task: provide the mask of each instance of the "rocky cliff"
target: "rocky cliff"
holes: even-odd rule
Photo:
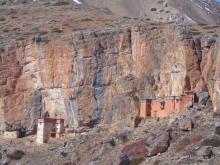
[[[213,110],[218,113],[220,112],[220,88],[220,70],[219,65],[220,61],[219,42],[219,40],[207,39],[207,38],[201,41],[202,45],[201,44],[202,51],[201,62],[200,67],[201,65],[201,71],[204,82],[206,87],[207,87],[212,100],[213,106]]]
[[[71,33],[63,33],[58,37],[46,35],[39,36],[13,45],[7,45],[1,50],[0,66],[1,70],[0,77],[0,106],[2,121],[12,125],[20,123],[27,126],[36,124],[36,118],[48,111],[51,116],[64,117],[66,122],[70,126],[77,126],[81,124],[90,124],[96,122],[113,123],[117,121],[134,117],[139,113],[139,102],[141,99],[167,95],[180,95],[186,90],[202,90],[205,86],[203,82],[207,82],[210,91],[214,91],[211,98],[215,99],[219,93],[218,89],[218,81],[213,82],[212,76],[218,77],[217,65],[212,65],[218,62],[215,49],[204,55],[202,61],[199,52],[195,51],[197,46],[190,35],[184,27],[171,24],[153,24],[141,26],[114,28],[95,30],[78,31]],[[210,63],[205,63],[207,58]],[[202,74],[205,78],[201,78]]]

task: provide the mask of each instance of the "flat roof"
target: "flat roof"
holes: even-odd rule
[[[182,97],[180,96],[167,96],[163,97],[159,97],[157,98],[145,99],[141,100],[141,102],[150,102],[155,101],[168,100],[180,99]]]
[[[51,123],[59,123],[57,124],[62,123],[64,123],[64,119],[58,118],[44,118],[40,117],[42,118],[38,118],[38,122],[41,123],[46,123],[44,122]]]

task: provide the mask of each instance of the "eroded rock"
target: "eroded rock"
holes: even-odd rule
[[[58,40],[42,32],[35,40],[28,43],[10,46],[10,48],[1,53],[2,61],[0,65],[2,69],[2,77],[6,81],[6,85],[1,85],[0,100],[0,106],[3,112],[8,112],[3,115],[4,121],[10,124],[21,120],[27,126],[36,124],[36,119],[44,110],[48,111],[51,117],[59,116],[64,118],[66,123],[70,127],[76,127],[83,123],[87,123],[92,127],[99,122],[107,123],[111,123],[129,118],[135,118],[139,109],[139,102],[141,98],[157,97],[164,95],[168,96],[173,95],[177,96],[183,94],[185,88],[194,89],[201,76],[196,56],[191,43],[187,40],[190,36],[184,27],[170,24],[156,28],[149,27],[144,25],[134,31],[129,27],[104,29],[100,31],[93,30],[73,32],[72,37],[60,36]],[[74,37],[76,33],[80,33],[80,38]]]
[[[2,160],[2,165],[9,165],[11,161],[9,160],[11,159],[6,158]]]
[[[194,124],[191,119],[186,118],[186,119],[181,120],[179,123],[179,128],[183,131],[190,131],[194,128]]]
[[[207,92],[201,92],[197,94],[199,99],[199,105],[207,105],[207,103],[209,100],[209,93]]]
[[[120,156],[120,161],[119,165],[129,165],[129,157],[127,155],[123,154]]]
[[[14,160],[18,160],[22,158],[25,154],[24,151],[20,150],[13,149],[9,149],[8,151],[7,149],[7,157],[10,159]]]
[[[170,144],[170,136],[168,132],[165,132],[157,136],[153,139],[153,137],[150,137],[151,140],[148,140],[147,144],[148,144],[149,153],[148,155],[149,157],[154,156],[160,153],[166,152]]]
[[[220,122],[216,122],[215,125],[215,134],[220,135]]]
[[[129,159],[143,158],[144,157],[148,156],[149,152],[148,148],[145,144],[146,139],[142,139],[138,141],[131,144],[127,145],[122,149],[122,153],[127,156],[129,157]]]
[[[199,148],[196,152],[197,156],[198,156],[205,159],[209,159],[213,156],[212,147],[208,146],[203,146]]]
[[[218,147],[220,146],[220,137],[216,136],[213,136],[213,137],[205,139],[202,143],[203,146],[207,146]]]

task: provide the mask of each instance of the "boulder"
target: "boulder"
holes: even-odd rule
[[[65,147],[63,147],[59,149],[59,154],[63,156],[63,157],[67,157],[68,155],[73,154],[74,156],[73,149],[73,148],[69,146],[70,147],[67,146]]]
[[[212,151],[212,147],[208,146],[204,146],[200,147],[196,152],[196,155],[204,159],[208,159],[212,157],[213,153]]]
[[[68,162],[64,162],[63,165],[72,165],[72,162],[66,161]]]
[[[202,141],[202,145],[205,146],[219,147],[220,145],[220,137],[216,136],[212,136],[214,137],[208,138]]]
[[[96,152],[96,153],[98,157],[104,157],[102,156],[109,154],[107,153],[111,153],[109,152],[113,150],[112,149],[111,146],[107,144],[103,144],[103,146],[102,144],[98,150],[100,151]]]
[[[170,136],[171,140],[176,141],[178,139],[179,135],[180,132],[176,130],[172,130],[174,131],[170,132]]]
[[[73,152],[70,159],[72,163],[77,163],[75,164],[79,163],[80,159],[79,155],[77,154],[79,153]]]
[[[209,99],[209,93],[207,92],[201,92],[197,94],[197,95],[199,99],[199,105],[206,105]]]
[[[129,158],[126,154],[122,154],[120,157],[120,161],[119,165],[129,165]]]
[[[160,153],[166,152],[170,144],[170,136],[168,132],[165,132],[163,133],[158,136],[156,136],[154,140],[150,142],[150,140],[146,140],[147,144],[148,144],[149,150],[148,156],[151,157],[156,155]],[[152,135],[151,137],[148,138],[152,139]]]
[[[67,157],[68,153],[63,151],[60,152],[60,153],[63,157]]]
[[[138,159],[133,159],[129,160],[129,165],[140,165],[144,160],[144,158],[136,158]]]
[[[184,145],[185,146],[190,144],[191,142],[191,141],[189,137],[184,137],[180,139],[179,143],[180,145]]]
[[[7,158],[2,160],[2,165],[9,165],[10,163],[10,159]]]
[[[115,140],[114,139],[110,139],[110,140],[106,142],[108,143],[112,146],[115,146],[116,144]]]
[[[130,160],[131,159],[134,159],[143,158],[147,156],[148,156],[149,152],[148,153],[148,148],[145,144],[146,140],[146,138],[142,139],[141,139],[131,144],[125,146],[122,150],[122,152],[123,154],[128,156]]]
[[[25,154],[22,150],[10,149],[7,151],[7,157],[10,159],[14,160],[18,160],[22,158]]]
[[[150,146],[156,137],[156,135],[152,134],[150,134],[147,138],[145,142],[146,145],[149,146]]]
[[[215,125],[215,133],[216,135],[220,135],[220,122],[216,122]]]
[[[183,131],[191,131],[193,129],[194,125],[191,119],[185,119],[180,122],[179,123],[179,128]]]
[[[212,151],[215,156],[216,157],[220,157],[220,147],[214,147],[213,146]]]
[[[116,136],[116,140],[117,140],[122,143],[124,143],[128,141],[129,139],[129,137],[128,137],[130,133],[131,132],[126,130],[121,132]]]
[[[199,133],[198,135],[195,135],[191,137],[191,142],[194,143],[200,142],[203,138],[203,135],[202,137]]]

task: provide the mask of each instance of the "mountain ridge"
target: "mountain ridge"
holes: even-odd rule
[[[174,21],[180,21],[188,23],[192,23],[215,24],[220,24],[219,15],[220,17],[219,7],[220,5],[213,1],[207,0],[197,0],[193,1],[189,0],[178,1],[174,0],[161,0],[157,1],[147,0],[114,0],[110,1],[102,0],[85,0],[85,3],[96,6],[97,7],[110,9],[115,15],[121,17],[125,16],[130,17],[148,17],[150,20],[159,22]]]

